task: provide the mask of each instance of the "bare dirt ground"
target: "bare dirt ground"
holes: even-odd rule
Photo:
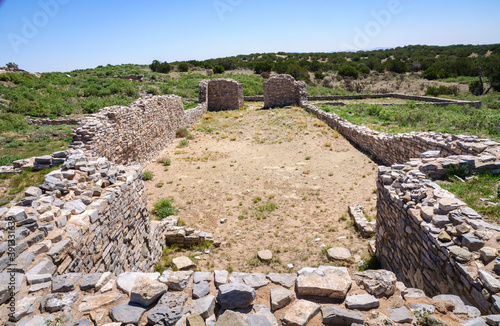
[[[149,205],[161,198],[170,198],[179,210],[178,217],[188,226],[212,233],[223,244],[218,248],[210,248],[210,253],[201,255],[197,265],[200,270],[226,269],[235,271],[270,272],[295,271],[305,266],[316,266],[327,263],[325,248],[340,246],[349,248],[354,255],[350,263],[332,262],[337,265],[344,264],[356,269],[358,261],[368,258],[367,243],[354,230],[347,213],[347,206],[358,203],[364,206],[366,216],[375,219],[376,164],[328,126],[300,108],[261,110],[262,103],[249,103],[245,110],[226,112],[212,112],[191,128],[190,132],[195,138],[185,147],[181,147],[179,138],[159,156],[158,161],[168,157],[172,162],[167,172],[159,161],[149,164],[144,170],[154,172],[153,180],[146,182]],[[269,263],[263,263],[256,259],[257,250],[271,249],[275,258]],[[294,265],[291,270],[285,266],[290,263]],[[221,219],[228,219],[222,224]]]

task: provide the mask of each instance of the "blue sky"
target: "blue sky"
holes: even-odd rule
[[[15,62],[22,68],[32,72],[61,71],[94,67],[98,65],[130,63],[149,64],[152,60],[171,61],[214,58],[242,54],[283,51],[294,52],[322,52],[402,46],[412,44],[445,45],[456,44],[485,44],[500,43],[500,1],[496,0],[431,0],[311,0],[307,1],[289,0],[266,1],[262,0],[150,0],[144,1],[118,0],[0,0],[0,67],[9,62]]]

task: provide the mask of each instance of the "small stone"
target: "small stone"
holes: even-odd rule
[[[405,300],[408,300],[410,298],[425,298],[426,296],[423,290],[415,288],[406,288],[402,293],[403,296]]]
[[[326,305],[321,308],[322,314],[322,321],[324,325],[343,326],[349,326],[355,324],[359,324],[363,325],[365,321],[364,315],[360,312],[346,310],[336,306],[332,305]]]
[[[469,261],[472,257],[472,255],[470,251],[466,248],[464,248],[456,246],[452,246],[448,248],[450,250],[450,254],[459,262],[464,263]]]
[[[297,300],[290,308],[281,318],[281,322],[285,325],[292,325],[305,326],[319,311],[321,307],[320,305],[309,301],[303,300]]]
[[[447,295],[439,295],[432,297],[433,300],[438,301],[451,301],[453,302],[455,306],[453,312],[455,314],[468,314],[468,310],[465,304],[461,298],[459,296],[455,295],[445,294]]]
[[[265,274],[261,273],[249,273],[233,272],[230,276],[229,278],[230,282],[237,283],[242,283],[247,285],[253,288],[260,288],[270,283],[267,279]]]
[[[404,306],[401,306],[403,307],[393,309],[389,308],[388,309],[390,316],[391,320],[396,323],[410,323],[414,320],[409,310]]]
[[[202,282],[195,283],[193,284],[193,288],[192,295],[194,299],[197,299],[202,298],[209,294],[210,292],[210,287],[208,282],[206,281],[200,281]]]
[[[120,300],[123,295],[114,293],[116,294],[101,295],[103,294],[88,296],[83,298],[78,310],[81,312],[94,311],[104,306],[111,304]]]
[[[381,296],[390,296],[395,293],[397,279],[395,273],[385,270],[368,270],[366,271],[353,273],[352,277],[355,280],[357,284],[363,288],[369,293],[378,297]]]
[[[369,294],[360,294],[362,295],[358,295],[348,296],[345,301],[346,306],[348,309],[367,310],[378,308],[380,304],[378,299],[374,296]]]
[[[267,273],[267,278],[273,282],[273,283],[278,284],[287,288],[290,288],[295,285],[297,279],[297,275],[296,274],[288,273],[269,273],[268,275]]]
[[[215,324],[215,326],[249,326],[249,325],[240,313],[235,311],[227,310],[221,315]]]
[[[83,291],[87,291],[95,288],[95,286],[99,280],[102,275],[102,273],[89,273],[91,274],[86,274],[84,275],[80,284],[80,289]]]
[[[265,262],[270,261],[272,260],[273,256],[273,254],[271,250],[262,250],[258,251],[257,255],[260,260]]]
[[[467,226],[463,224],[456,226],[456,228],[455,228],[458,233],[458,234],[462,235],[467,233],[470,232],[470,227]]]
[[[78,292],[70,292],[68,293],[56,293],[45,296],[42,300],[40,304],[40,310],[45,311],[51,313],[61,311],[70,311],[75,303],[78,297]]]
[[[159,281],[167,284],[169,289],[176,291],[182,291],[186,288],[193,273],[192,271],[175,271],[165,270],[159,280]]]
[[[500,292],[500,281],[489,273],[479,268],[478,273],[478,274],[485,287],[489,290],[494,293]]]
[[[151,279],[156,280],[160,277],[160,273],[146,273],[130,272],[126,272],[128,273],[123,273],[118,276],[117,283],[118,288],[120,289],[129,295],[130,295],[136,279],[139,275],[145,275]]]
[[[351,286],[352,282],[346,267],[321,266],[318,268],[304,268],[298,271],[297,286],[297,291],[299,295],[308,295],[324,297],[329,297],[335,299],[344,299]]]
[[[47,254],[47,255],[51,257],[54,263],[57,264],[61,263],[67,256],[67,254],[71,251],[73,247],[72,240],[70,239],[65,239],[55,244]]]
[[[212,274],[213,273],[207,272],[195,272],[193,276],[193,282],[195,283],[199,283],[203,281],[205,281],[210,282],[210,281]]]
[[[28,268],[33,261],[35,257],[35,254],[31,252],[26,251],[22,253],[13,261],[14,268],[12,269],[16,272],[21,273],[26,273],[27,268]]]
[[[31,286],[30,287],[28,292],[31,293],[37,292],[42,290],[47,289],[51,287],[51,282],[49,281],[44,283],[35,284]]]
[[[193,313],[195,314],[191,314],[186,317],[186,326],[205,326],[205,322],[201,316],[197,314]]]
[[[225,270],[215,270],[214,273],[214,281],[217,288],[221,285],[224,284],[226,284],[228,281],[229,272]]]
[[[438,238],[441,242],[450,242],[452,239],[450,235],[445,231],[444,230],[439,233]]]
[[[203,298],[195,300],[191,303],[191,311],[199,315],[204,319],[206,319],[212,315],[214,314],[215,304],[215,298],[212,294]]]
[[[423,206],[421,209],[421,217],[427,222],[431,222],[434,215],[434,208],[429,206]]]
[[[469,233],[462,235],[462,244],[472,251],[477,251],[481,249],[485,244],[483,241],[473,235]]]
[[[445,215],[434,215],[432,219],[432,222],[436,227],[441,228],[445,227],[447,223],[448,225],[450,222],[449,218]]]
[[[251,305],[254,300],[256,295],[255,290],[251,287],[245,284],[241,283],[229,283],[227,284],[223,284],[219,286],[219,291],[217,297],[217,302],[221,305],[222,309],[231,309],[246,308]]]
[[[352,256],[350,250],[346,248],[338,247],[334,247],[327,250],[327,256],[329,260],[339,260],[346,261],[350,260],[351,256]]]
[[[113,321],[118,322],[125,324],[133,324],[137,325],[146,309],[139,305],[129,302],[125,302],[111,308],[109,315]]]
[[[488,247],[484,247],[479,250],[481,257],[481,258],[486,265],[490,263],[491,261],[495,260],[496,256],[496,251],[494,248]]]
[[[279,288],[275,288],[271,289],[271,309],[274,311],[278,310],[284,307],[290,303],[294,298],[294,293],[291,291],[287,289],[280,287]]]
[[[136,279],[133,286],[130,297],[130,303],[136,303],[144,307],[148,307],[152,305],[157,302],[160,298],[168,289],[167,285],[164,284],[156,280],[152,280],[148,277],[144,275],[139,275]]]
[[[177,257],[172,260],[172,261],[175,266],[179,271],[193,269],[191,268],[196,268],[196,265],[190,258],[183,256],[179,257]]]
[[[457,209],[460,207],[460,203],[454,198],[451,198],[446,197],[439,199],[439,209],[445,213],[456,210]]]
[[[227,218],[222,218],[220,221],[221,224],[223,224],[227,222]]]
[[[77,273],[69,273],[67,274],[59,275],[55,277],[54,278],[52,284],[52,292],[67,292],[75,290],[75,286],[78,281],[82,278],[81,274]]]

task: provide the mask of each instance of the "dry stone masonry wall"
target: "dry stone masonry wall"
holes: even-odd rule
[[[264,96],[264,107],[266,108],[290,106],[291,105],[301,106],[302,104],[307,102],[307,91],[305,82],[297,81],[290,75],[278,75],[271,78],[263,84]]]
[[[207,107],[208,111],[235,110],[243,108],[244,104],[243,89],[243,85],[235,80],[229,79],[213,79],[208,81],[208,105]]]

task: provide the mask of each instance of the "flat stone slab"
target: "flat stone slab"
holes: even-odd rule
[[[401,306],[403,307],[392,309],[393,308],[388,308],[389,314],[390,312],[390,317],[393,322],[400,323],[410,323],[414,320],[409,310],[404,306]]]
[[[214,314],[215,304],[215,298],[212,294],[203,298],[195,300],[191,303],[191,311],[199,315],[204,319],[206,319],[212,315]]]
[[[464,263],[469,261],[472,257],[472,255],[470,251],[466,248],[464,248],[456,246],[451,246],[449,247],[450,253],[458,262]]]
[[[37,307],[38,302],[39,298],[32,296],[28,296],[20,299],[15,302],[15,310],[12,315],[9,319],[11,321],[17,321],[34,312]]]
[[[146,309],[139,305],[129,302],[125,302],[111,308],[109,314],[109,315],[113,321],[118,322],[125,324],[133,324],[137,325]]]
[[[223,284],[219,287],[219,291],[217,297],[217,302],[221,305],[222,309],[233,309],[246,308],[251,305],[255,298],[256,294],[255,290],[251,287],[245,284],[241,283],[226,283],[228,284]]]
[[[228,278],[229,274],[228,271],[224,270],[215,270],[214,273],[214,280],[216,287],[219,287],[220,285],[228,283]]]
[[[193,282],[196,283],[201,283],[199,282],[205,281],[210,282],[212,277],[212,273],[208,272],[195,272],[193,276]]]
[[[229,310],[227,310],[221,315],[215,324],[217,326],[249,326],[249,325],[242,315],[241,313]]]
[[[385,270],[366,270],[368,271],[353,273],[352,277],[360,287],[364,289],[369,293],[376,296],[390,296],[395,293],[397,279],[395,273]]]
[[[289,288],[295,285],[297,279],[297,275],[296,274],[288,273],[269,273],[268,275],[267,273],[267,278],[273,283],[278,284],[287,288]]]
[[[271,311],[268,306],[261,304],[254,304],[252,307],[252,311],[247,316],[247,323],[251,326],[279,326],[278,322],[275,316]]]
[[[257,254],[259,260],[267,262],[267,261],[271,261],[273,257],[273,254],[271,250],[259,250]]]
[[[333,260],[334,261],[336,260],[347,261],[351,259],[352,255],[349,249],[341,247],[333,247],[327,250],[327,256],[329,260]]]
[[[168,270],[163,272],[163,273],[159,279],[160,282],[167,284],[170,290],[179,291],[183,291],[188,284],[190,279],[193,274],[193,271],[172,271]]]
[[[242,283],[247,285],[253,288],[260,288],[270,283],[267,279],[265,274],[261,273],[247,273],[233,272],[229,277],[230,282],[233,283]]]
[[[206,281],[200,281],[202,282],[194,283],[193,285],[193,289],[192,293],[193,299],[197,299],[202,298],[209,294],[210,292],[210,287],[208,282]]]
[[[90,290],[94,288],[101,277],[103,273],[89,273],[91,274],[86,274],[84,275],[80,284],[80,288],[82,291],[86,291]]]
[[[297,286],[297,290],[298,294],[324,297],[328,297],[336,299],[344,299],[352,283],[351,278],[346,267],[322,266],[318,267],[320,268],[304,268],[298,271]]]
[[[380,304],[378,299],[374,296],[369,294],[360,294],[362,295],[356,295],[346,297],[345,304],[348,309],[368,310],[378,308]]]
[[[147,275],[139,275],[136,279],[132,288],[130,298],[130,302],[138,304],[144,307],[148,307],[157,302],[160,298],[168,289],[167,285],[159,281],[150,279]]]
[[[460,297],[456,295],[446,294],[443,294],[432,297],[433,300],[440,301],[452,301],[455,305],[455,309],[454,307],[453,313],[458,314],[468,314],[468,310],[467,307],[463,301]]]
[[[347,310],[334,305],[326,305],[321,308],[322,314],[322,321],[324,325],[341,325],[339,326],[346,325],[359,324],[363,325],[365,321],[364,315],[360,312]]]
[[[61,311],[70,311],[78,298],[79,294],[76,292],[70,292],[68,293],[56,293],[50,294],[44,297],[41,301],[40,306],[40,310],[45,311],[51,313]]]
[[[177,257],[172,260],[173,263],[177,269],[178,270],[180,271],[187,270],[194,268],[196,268],[196,265],[190,258],[183,256],[179,257]]]
[[[272,311],[275,311],[280,309],[288,305],[294,298],[294,292],[291,291],[282,287],[278,287],[280,288],[275,288],[271,289],[271,294],[270,292],[271,300],[271,307]]]
[[[320,311],[321,305],[308,301],[304,300],[297,300],[290,308],[281,318],[281,322],[285,325],[295,325],[304,326]]]
[[[426,295],[423,291],[423,290],[415,288],[406,288],[402,293],[403,297],[407,300],[409,298],[425,298],[426,296]]]
[[[464,326],[488,326],[488,325],[483,318],[479,317],[477,317],[469,320],[462,324]]]
[[[499,280],[489,273],[479,268],[478,273],[478,274],[481,280],[487,289],[494,293],[500,292],[500,280]]]
[[[76,284],[82,277],[82,275],[78,273],[69,273],[67,274],[59,275],[53,278],[52,285],[52,292],[65,292],[74,291],[76,286]]]
[[[148,273],[130,272],[126,272],[128,273],[123,273],[118,276],[117,281],[117,285],[119,289],[120,289],[129,295],[130,295],[136,279],[138,275],[145,275],[151,279],[156,280],[160,277],[160,273]]]

